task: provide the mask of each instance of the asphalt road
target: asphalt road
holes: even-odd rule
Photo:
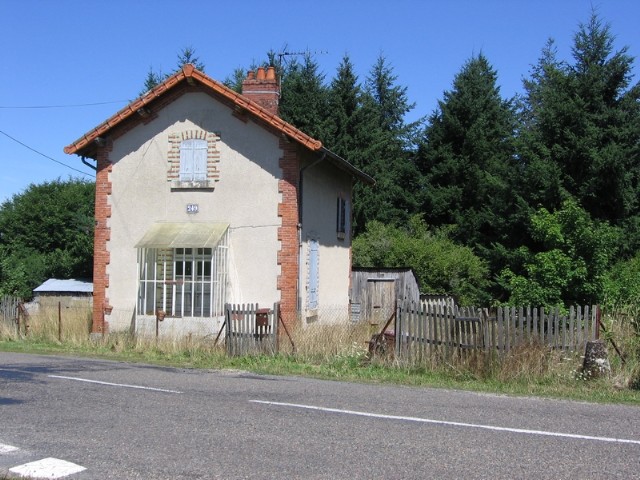
[[[288,377],[261,376],[238,371],[187,370],[75,358],[0,353],[0,473],[25,462],[51,457],[72,462],[87,469],[66,479],[326,479],[521,478],[552,479],[640,478],[640,407],[592,404],[532,398],[519,398],[437,389],[355,384]],[[2,453],[2,445],[17,447],[14,451]]]

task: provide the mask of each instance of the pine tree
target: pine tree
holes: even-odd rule
[[[154,70],[153,67],[150,67],[143,85],[143,89],[139,92],[139,96],[143,95],[154,88],[165,80],[170,76],[180,70],[185,64],[193,64],[196,69],[204,72],[205,66],[196,55],[196,51],[193,47],[189,46],[182,49],[177,55],[177,64],[175,69],[171,73],[167,74],[163,73],[162,70]]]
[[[486,259],[491,260],[493,269],[500,269],[506,261],[494,251],[497,245],[517,245],[519,240],[516,225],[522,221],[518,215],[518,192],[513,190],[513,182],[517,169],[513,139],[515,127],[515,115],[510,101],[502,99],[497,82],[497,74],[483,54],[468,60],[454,79],[452,90],[446,92],[424,131],[418,154],[418,164],[424,176],[423,212],[427,221],[433,225],[454,225],[453,235],[456,240],[474,248]]]
[[[282,118],[311,136],[325,142],[328,136],[327,114],[328,110],[328,89],[324,83],[325,77],[320,71],[317,63],[310,54],[306,54],[302,64],[295,60],[282,70],[281,87],[281,95],[279,107],[279,113]]]
[[[557,207],[558,199],[574,197],[592,217],[626,229],[627,253],[640,247],[640,148],[640,84],[631,85],[633,59],[624,48],[614,52],[614,37],[609,27],[594,12],[587,23],[581,24],[574,38],[572,64],[559,62],[547,51],[526,84],[523,163],[548,166],[547,174],[559,173],[559,186],[548,181],[547,189],[529,191],[531,200],[541,200],[542,206],[553,209]],[[528,172],[527,178],[534,178],[537,172]]]
[[[361,97],[361,107],[355,116],[357,127],[354,131],[354,153],[351,159],[355,165],[376,180],[375,188],[356,184],[354,206],[354,225],[356,233],[362,232],[369,221],[376,220],[389,224],[402,225],[406,224],[411,216],[419,211],[418,197],[420,186],[420,175],[414,163],[412,149],[418,122],[406,123],[405,117],[415,106],[408,101],[406,88],[396,84],[397,78],[384,56],[379,56],[366,80],[364,91]]]
[[[361,98],[362,90],[349,57],[345,54],[339,66],[336,77],[332,80],[329,90],[329,101],[327,147],[337,154],[348,160],[354,158],[356,154],[355,138],[358,127],[358,118],[361,107]]]
[[[184,65],[188,64],[192,64],[197,69],[204,72],[205,66],[196,55],[196,50],[191,46],[183,48],[177,56],[177,66],[175,71],[180,70]]]
[[[556,123],[555,112],[545,108],[546,102],[551,101],[560,107],[567,105],[565,82],[566,78],[563,72],[564,65],[557,60],[557,51],[553,40],[548,40],[537,63],[532,70],[530,78],[523,81],[526,96],[518,98],[519,130],[516,140],[518,155],[520,162],[520,178],[518,188],[532,212],[542,207],[552,210],[559,208],[563,201],[570,196],[563,187],[562,172],[559,165],[552,158],[551,153],[545,143],[544,138],[552,138],[559,133],[555,127]]]

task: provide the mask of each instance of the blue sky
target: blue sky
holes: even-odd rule
[[[268,49],[319,52],[315,57],[327,79],[332,78],[344,54],[349,54],[362,82],[381,53],[387,58],[415,106],[408,121],[430,114],[445,90],[450,89],[455,74],[472,55],[482,52],[496,69],[503,96],[510,97],[521,90],[521,80],[537,60],[548,37],[556,40],[560,58],[570,59],[572,39],[579,23],[587,21],[594,7],[616,36],[616,49],[628,45],[631,56],[640,56],[640,3],[636,0],[386,0],[353,1],[262,0],[185,2],[178,0],[0,0],[0,44],[2,48],[0,93],[0,202],[22,191],[30,184],[74,176],[92,179],[91,170],[83,166],[79,157],[63,154],[63,148],[137,97],[150,67],[169,73],[175,66],[178,51],[192,45],[212,78],[222,80],[238,68],[264,59]],[[90,174],[84,176],[56,161]]]

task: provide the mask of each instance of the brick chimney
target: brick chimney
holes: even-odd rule
[[[279,88],[275,72],[275,68],[271,66],[266,69],[262,67],[258,68],[257,72],[249,71],[247,76],[242,85],[242,92],[244,96],[257,103],[274,115],[278,115],[279,92]]]

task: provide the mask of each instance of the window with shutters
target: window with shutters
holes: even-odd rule
[[[179,177],[181,182],[202,182],[207,180],[207,141],[198,139],[189,139],[181,142],[180,147],[180,170]]]
[[[220,152],[218,148],[219,134],[200,130],[190,130],[181,132],[176,132],[169,135],[168,170],[167,180],[171,183],[171,189],[213,189],[219,177]]]

